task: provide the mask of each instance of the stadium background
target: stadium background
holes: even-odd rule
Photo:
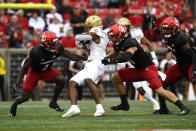
[[[65,0],[53,0],[52,3],[55,6],[51,9],[42,10],[44,9],[24,9],[26,10],[18,9],[4,9],[0,10],[0,51],[2,56],[6,62],[6,66],[5,85],[4,87],[6,96],[6,100],[11,100],[21,93],[22,82],[19,89],[15,89],[15,83],[22,61],[26,56],[30,48],[40,43],[39,42],[39,35],[41,31],[50,30],[56,33],[65,48],[68,48],[72,51],[76,51],[76,46],[74,42],[74,36],[78,33],[82,33],[82,29],[84,25],[85,18],[90,15],[95,14],[100,16],[104,22],[104,27],[106,31],[113,25],[118,18],[124,16],[128,18],[132,21],[132,26],[143,29],[145,35],[153,44],[156,49],[157,56],[160,62],[163,58],[167,49],[165,48],[163,40],[154,34],[148,36],[150,30],[148,17],[157,17],[157,23],[159,23],[167,16],[176,16],[180,20],[181,26],[180,30],[188,33],[192,29],[195,15],[195,1],[191,0],[181,1],[183,0],[172,0],[168,1],[164,0],[129,0],[125,1],[121,0],[71,0],[73,1]],[[106,72],[103,83],[105,88],[106,97],[111,96],[117,96],[116,91],[111,82],[111,74],[118,68],[117,65],[108,65],[104,68]],[[54,65],[55,69],[62,71],[67,67],[69,61],[60,57]],[[1,2],[10,3],[48,3],[44,0],[1,0]],[[46,84],[43,93],[43,97],[47,98],[52,95],[54,84]],[[84,97],[89,97],[90,95],[88,90],[85,86],[84,91]],[[181,85],[180,92],[184,92],[184,84],[182,81]],[[62,94],[61,92],[61,97],[63,97],[67,91],[65,87]],[[38,16],[37,21],[41,22],[36,24],[35,17],[36,13]],[[132,10],[128,14],[124,14],[128,9]],[[148,8],[150,9],[150,14],[146,13]],[[109,46],[108,50],[112,49]]]

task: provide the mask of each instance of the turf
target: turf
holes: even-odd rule
[[[174,114],[168,115],[151,115],[152,110],[151,103],[144,101],[129,101],[131,108],[129,111],[114,111],[110,110],[110,106],[118,104],[120,100],[107,100],[102,102],[103,105],[107,114],[103,117],[94,117],[93,115],[95,111],[95,105],[93,101],[80,101],[79,106],[81,110],[81,114],[75,117],[63,118],[60,116],[66,112],[70,106],[70,101],[58,101],[59,105],[65,108],[65,111],[60,113],[53,110],[48,107],[48,101],[36,102],[27,102],[23,104],[18,107],[17,118],[9,118],[8,114],[11,102],[0,102],[0,131],[52,131],[73,131],[77,130],[77,131],[81,130],[85,131],[87,130],[91,131],[98,130],[103,130],[108,131],[112,130],[121,131],[135,129],[196,129],[196,101],[183,101],[187,106],[191,108],[191,114],[184,116],[178,116],[177,113],[179,113],[179,109],[172,104],[168,104],[170,109]]]

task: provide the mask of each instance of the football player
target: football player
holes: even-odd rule
[[[189,76],[189,79],[194,83],[192,84],[196,84],[196,52],[195,48],[191,42],[190,38],[184,33],[179,31],[179,21],[174,17],[167,17],[162,23],[160,29],[159,29],[155,27],[155,23],[153,20],[152,23],[155,28],[155,32],[159,33],[164,39],[167,47],[168,49],[176,59],[177,63],[169,68],[165,73],[166,74],[166,78],[164,81],[164,87],[170,85],[174,84],[178,81],[182,79],[184,77]],[[160,110],[154,112],[154,114],[169,114],[169,111],[166,105],[165,101],[163,97],[159,97],[160,105]],[[180,106],[184,106],[179,103],[178,104]],[[184,114],[187,112],[183,113]]]
[[[128,105],[128,102],[126,98],[126,93],[125,88],[123,82],[132,82],[143,81],[147,81],[152,89],[154,91],[179,107],[181,111],[178,115],[185,115],[189,113],[190,111],[186,106],[182,104],[180,100],[171,92],[166,90],[162,87],[162,84],[158,76],[158,71],[157,67],[153,64],[151,55],[144,51],[143,49],[137,41],[137,40],[131,37],[130,33],[127,33],[127,31],[126,27],[120,24],[115,24],[117,25],[112,26],[111,30],[108,34],[109,39],[112,41],[114,50],[118,52],[122,51],[125,53],[115,58],[109,58],[107,57],[102,60],[102,63],[106,65],[106,64],[121,63],[125,62],[130,61],[131,63],[135,68],[127,68],[118,70],[112,77],[112,81],[114,85],[117,89],[120,95],[122,102],[122,104],[127,105]]]
[[[51,69],[52,64],[56,61],[59,56],[63,56],[72,60],[86,60],[86,58],[81,56],[76,55],[63,48],[62,44],[58,42],[57,36],[53,32],[49,31],[44,31],[46,32],[42,32],[40,36],[41,44],[32,48],[29,53],[20,71],[16,82],[16,85],[18,88],[24,76],[25,72],[29,71],[28,72],[28,74],[24,82],[24,84],[22,88],[22,95],[16,98],[14,102],[11,107],[9,114],[10,117],[15,117],[16,115],[17,106],[22,103],[28,100],[36,86],[38,81],[41,80],[52,83],[56,83],[56,86],[54,90],[54,94],[52,99],[49,104],[49,106],[57,111],[61,112],[64,110],[57,105],[57,99],[63,87],[66,80],[62,74],[62,73],[52,68]]]
[[[76,115],[80,113],[80,110],[77,104],[77,93],[76,86],[79,85],[85,84],[89,89],[95,101],[96,105],[96,111],[94,114],[95,118],[97,116],[102,116],[106,113],[105,112],[100,102],[100,99],[97,90],[97,84],[99,80],[102,76],[104,72],[104,66],[101,62],[101,61],[105,56],[106,58],[106,49],[107,45],[109,42],[109,40],[106,33],[103,31],[102,27],[103,27],[102,23],[102,19],[99,16],[93,15],[87,18],[85,23],[87,32],[82,34],[76,35],[76,44],[81,47],[87,49],[88,53],[88,59],[85,65],[84,69],[79,72],[73,77],[71,79],[69,85],[70,94],[71,102],[72,105],[68,111],[61,117],[67,117]]]
[[[124,17],[123,17],[119,19],[118,18],[117,24],[121,24],[125,26],[127,28],[127,32],[130,32],[132,38],[135,38],[139,44],[142,43],[146,45],[150,51],[151,53],[151,55],[156,66],[160,65],[159,64],[156,56],[152,45],[150,41],[144,36],[142,30],[138,28],[131,29],[131,24],[130,20]],[[153,109],[155,110],[159,110],[160,108],[158,103],[149,93],[145,91],[144,87],[148,87],[148,83],[145,81],[141,82],[134,82],[133,84],[134,86],[137,90],[142,96],[153,104]],[[129,105],[118,104],[120,105],[110,107],[113,110],[127,110],[129,109]],[[113,49],[107,56],[107,57],[111,57],[117,55],[115,54],[119,52],[117,52]],[[163,76],[164,78],[164,76],[163,72],[161,76]],[[126,63],[129,65],[131,64]],[[131,67],[133,67],[132,64]],[[163,77],[162,79],[164,79]]]

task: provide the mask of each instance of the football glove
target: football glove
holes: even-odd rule
[[[107,65],[107,64],[111,64],[115,63],[115,59],[113,58],[109,58],[105,57],[102,61],[102,64]]]

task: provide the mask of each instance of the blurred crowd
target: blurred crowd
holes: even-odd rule
[[[155,47],[163,47],[164,43],[159,35],[155,34],[152,29],[150,22],[151,18],[155,18],[157,27],[159,27],[164,18],[168,16],[174,16],[178,18],[180,22],[180,30],[189,34],[196,40],[196,21],[193,16],[188,5],[182,0],[52,0],[54,7],[50,10],[26,10],[18,9],[20,10],[10,9],[0,10],[0,48],[30,48],[39,44],[39,34],[43,31],[49,30],[55,32],[59,39],[62,43],[65,48],[76,48],[75,41],[75,35],[83,32],[85,27],[84,23],[87,17],[94,14],[99,16],[102,18],[104,25],[105,32],[109,31],[111,26],[116,22],[118,18],[123,17],[127,17],[131,22],[133,28],[138,27],[142,29],[145,35],[150,41],[154,43]],[[1,3],[46,3],[47,0],[0,0]]]

